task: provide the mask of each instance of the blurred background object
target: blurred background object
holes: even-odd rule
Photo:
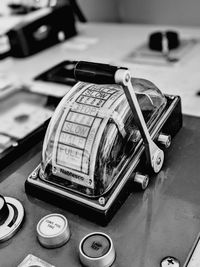
[[[164,0],[150,0],[152,1],[144,0],[124,0],[122,1],[118,0],[118,6],[120,14],[119,14],[121,21],[125,22],[138,23],[162,24],[173,25],[200,26],[199,14],[200,6],[200,1],[196,0],[189,0],[191,1],[183,0],[175,0],[177,1],[171,0],[166,1]]]
[[[86,20],[76,1],[77,0],[3,0],[0,4],[0,15],[15,15],[26,14],[33,11],[43,8],[50,7],[57,7],[64,6],[68,3],[72,8],[74,12],[77,16],[80,21],[85,22]]]
[[[37,9],[40,8],[49,6],[49,4],[50,0],[3,0],[0,7],[1,7],[1,15],[12,14],[25,14]]]
[[[51,8],[42,9],[41,11],[35,11],[33,15],[27,15],[28,17],[24,18],[21,22],[11,29],[7,34],[10,42],[11,48],[11,55],[14,57],[24,57],[29,56],[49,47],[67,39],[75,35],[76,31],[74,16],[73,11],[70,5],[62,5],[64,6],[57,7],[53,9]]]
[[[2,29],[0,27],[0,57],[3,58],[8,55],[9,51],[11,56],[16,57],[23,57],[31,55],[57,43],[65,40],[77,34],[75,22],[75,18],[82,22],[86,22],[86,18],[77,4],[76,0],[32,0],[28,1],[20,0],[9,0],[8,2],[4,1],[4,9],[5,13],[2,13],[3,18],[6,18],[6,20],[1,19]],[[18,17],[19,20],[8,26],[7,22],[13,19],[13,17]],[[6,12],[10,10],[10,13]],[[5,28],[2,28],[4,24]]]
[[[100,21],[107,22],[120,22],[119,11],[119,5],[120,1],[116,0],[77,0],[77,2],[83,12],[89,21],[93,21],[100,22]],[[122,1],[121,1],[122,3],[124,2]]]
[[[59,5],[70,1],[71,6],[77,11],[79,9],[78,14],[81,10],[82,15],[84,14],[88,21],[93,22],[117,22],[151,24],[174,25],[178,25],[199,26],[200,22],[199,18],[200,2],[197,0],[186,1],[188,0],[175,0],[177,1],[169,0],[168,1],[162,0],[150,0],[152,1],[144,0],[100,0],[59,0],[0,0],[0,15],[12,13],[26,13],[43,7]]]
[[[200,26],[199,12],[200,8],[200,1],[196,0],[189,0],[191,1],[183,0],[167,0],[169,1],[161,0],[120,0],[76,0],[81,8],[89,21],[119,22],[130,23],[154,24],[171,25],[179,25],[196,26]]]

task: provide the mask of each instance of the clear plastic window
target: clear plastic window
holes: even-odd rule
[[[40,178],[48,182],[90,197],[98,197],[109,190],[120,176],[120,172],[126,165],[141,138],[141,136],[134,120],[134,115],[131,111],[122,87],[118,85],[101,85],[82,83],[80,82],[73,87],[61,101],[56,110],[47,130],[43,146],[42,162],[40,172]],[[134,89],[145,120],[148,127],[155,122],[163,110],[166,104],[166,99],[157,87],[149,81],[142,79],[132,79],[132,84]]]

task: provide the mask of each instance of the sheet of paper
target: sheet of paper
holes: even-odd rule
[[[20,103],[10,109],[6,112],[0,115],[0,132],[7,135],[18,139],[22,139],[23,138],[36,129],[41,125],[48,119],[52,116],[52,111],[43,107],[36,105],[25,103]]]

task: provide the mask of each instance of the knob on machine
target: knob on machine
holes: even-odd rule
[[[0,194],[0,242],[3,242],[7,240],[13,236],[17,231],[21,225],[24,217],[24,209],[22,205],[17,199],[9,197],[4,197]]]

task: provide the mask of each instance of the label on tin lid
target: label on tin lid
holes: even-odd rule
[[[66,221],[61,217],[57,215],[51,215],[42,221],[39,226],[39,231],[40,229],[41,234],[48,236],[58,235],[61,231],[62,232],[66,225]]]
[[[103,256],[108,253],[109,250],[111,245],[110,242],[106,236],[99,234],[95,234],[90,236],[83,242],[82,249],[85,255],[92,258],[98,258]]]

